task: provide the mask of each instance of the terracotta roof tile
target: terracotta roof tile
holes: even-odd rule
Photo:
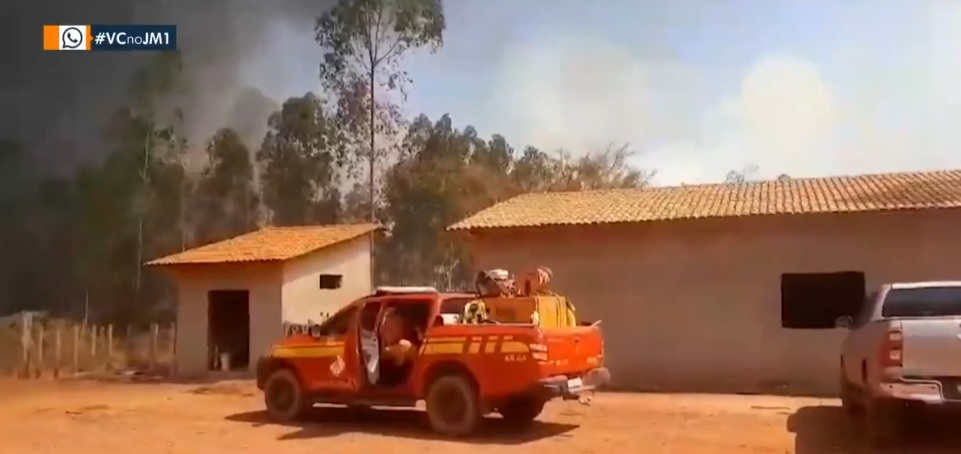
[[[947,171],[899,173],[754,182],[742,184],[720,184],[649,188],[645,189],[623,189],[524,194],[501,202],[451,226],[448,230],[471,230],[495,228],[622,223],[721,217],[793,214],[858,212],[961,207],[961,170]]]
[[[269,261],[284,261],[367,234],[378,229],[376,224],[346,224],[344,225],[286,227],[268,227],[219,242],[209,244],[151,261],[146,265],[214,264],[219,263]]]

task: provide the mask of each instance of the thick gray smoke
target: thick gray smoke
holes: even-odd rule
[[[108,113],[124,102],[130,76],[152,55],[147,53],[44,52],[40,50],[42,24],[139,23],[177,24],[178,43],[183,55],[190,100],[185,106],[188,136],[199,141],[224,124],[248,130],[242,132],[251,137],[259,133],[250,129],[260,127],[276,104],[253,87],[245,87],[238,76],[240,67],[257,59],[268,27],[312,27],[314,19],[335,0],[288,0],[284,1],[236,0],[0,0],[0,32],[3,44],[0,48],[0,139],[13,139],[24,144],[52,170],[69,168],[79,162],[102,156],[108,151],[100,141],[103,122]]]

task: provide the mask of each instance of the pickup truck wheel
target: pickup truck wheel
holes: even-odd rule
[[[306,400],[300,383],[293,371],[289,369],[277,369],[266,379],[264,386],[264,399],[267,412],[271,419],[278,422],[290,422],[301,418],[313,404]]]
[[[902,439],[904,427],[904,414],[906,409],[898,402],[892,402],[874,399],[866,406],[864,414],[864,433],[870,447],[877,449],[882,449],[896,446]]]
[[[863,406],[859,400],[859,391],[855,386],[842,376],[840,380],[840,398],[843,410],[849,415],[854,416],[863,412]]]
[[[432,428],[436,432],[446,436],[462,437],[474,433],[482,420],[482,416],[477,391],[469,377],[461,374],[442,375],[431,382],[428,388],[426,398],[426,406],[428,418]]]
[[[544,399],[531,396],[511,398],[502,406],[498,410],[505,420],[513,425],[524,426],[529,426],[543,410],[546,403]]]

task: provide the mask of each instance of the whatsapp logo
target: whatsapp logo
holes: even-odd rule
[[[61,38],[61,45],[63,49],[77,49],[83,44],[83,34],[79,28],[75,27],[69,27],[63,30]]]

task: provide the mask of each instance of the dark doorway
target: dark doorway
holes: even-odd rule
[[[208,345],[209,369],[214,370],[245,370],[249,367],[250,335],[250,315],[249,292],[245,290],[216,290],[208,292]]]
[[[787,273],[781,275],[781,322],[783,328],[806,329],[834,329],[837,318],[845,316],[853,316],[858,313],[865,297],[865,273],[854,271],[825,273]]]

